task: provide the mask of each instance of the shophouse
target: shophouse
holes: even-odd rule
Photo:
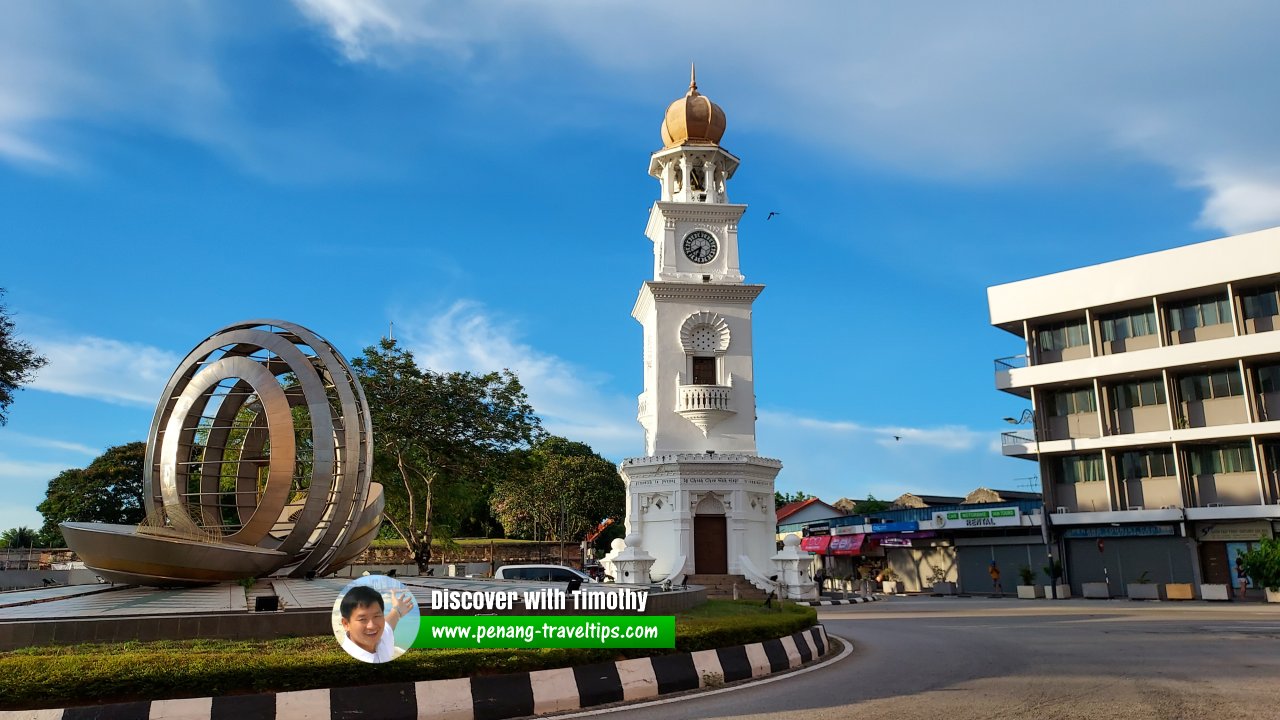
[[[1005,419],[1027,427],[1003,433],[1003,454],[1037,462],[1049,521],[1045,535],[1057,557],[1065,557],[1066,576],[1076,594],[1082,583],[1109,581],[1111,595],[1123,595],[1125,584],[1137,580],[1217,585],[1231,583],[1234,555],[1260,539],[1272,537],[1280,519],[1280,331],[1277,290],[1280,283],[1280,232],[1279,228],[1215,240],[992,287],[987,292],[992,325],[1010,332],[1017,354],[996,361],[995,386],[1029,403],[1021,417]]]
[[[959,592],[987,593],[993,588],[987,570],[994,559],[1007,577],[1003,589],[1013,595],[1018,569],[1025,565],[1038,570],[1047,563],[1041,528],[1042,504],[1038,494],[979,488],[964,498],[949,496],[950,503],[928,504],[923,499],[942,497],[905,494],[895,501],[895,507],[870,514],[858,514],[779,526],[779,532],[796,532],[810,539],[805,547],[813,554],[815,570],[821,562],[830,578],[851,578],[892,569],[906,592],[929,592],[937,581],[955,584]]]

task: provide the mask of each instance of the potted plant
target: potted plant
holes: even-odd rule
[[[1035,585],[1035,573],[1029,565],[1023,565],[1019,570],[1019,575],[1022,582],[1017,587],[1017,594],[1020,599],[1035,599],[1044,597],[1044,589],[1040,586]]]
[[[932,587],[932,593],[935,595],[954,595],[956,592],[956,584],[946,581],[946,570],[937,566],[929,565],[930,571],[930,580]]]
[[[1280,603],[1280,539],[1265,539],[1252,549],[1241,554],[1240,558],[1246,574],[1259,586],[1265,589],[1266,598],[1268,603]]]
[[[903,592],[903,585],[899,580],[898,574],[892,568],[886,568],[880,572],[879,577],[882,583],[882,589],[885,594],[899,594]]]
[[[1126,587],[1128,596],[1132,600],[1160,600],[1160,586],[1151,582],[1148,570],[1144,570],[1135,580],[1133,583],[1128,583]]]
[[[1048,565],[1044,566],[1043,571],[1051,580],[1051,584],[1046,586],[1045,593],[1048,598],[1065,599],[1070,597],[1070,586],[1060,582],[1064,573],[1064,569],[1060,561],[1051,558]]]

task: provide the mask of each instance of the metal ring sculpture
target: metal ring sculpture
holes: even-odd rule
[[[137,528],[80,523],[64,523],[64,536],[87,564],[116,581],[161,585],[198,583],[274,574],[298,577],[335,571],[368,546],[376,534],[383,507],[381,485],[371,484],[372,434],[369,412],[362,388],[347,362],[325,339],[298,325],[276,320],[255,320],[233,324],[216,332],[190,352],[170,378],[154,416],[148,440],[144,482],[147,521]]]

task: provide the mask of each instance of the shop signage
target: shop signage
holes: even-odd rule
[[[1088,528],[1073,528],[1063,531],[1062,536],[1068,538],[1136,537],[1169,536],[1176,534],[1174,526],[1168,525],[1141,525],[1135,526],[1098,527]]]
[[[834,536],[858,534],[862,533],[862,525],[844,525],[842,526],[832,527],[830,530],[830,534]]]
[[[1272,538],[1271,522],[1265,521],[1241,522],[1198,523],[1196,527],[1196,539],[1203,542],[1228,542],[1251,541]]]
[[[807,536],[824,536],[830,534],[830,527],[828,522],[822,522],[820,523],[811,523],[804,528],[805,534]]]
[[[983,528],[992,527],[1021,526],[1021,510],[1015,506],[1007,508],[994,508],[979,510],[938,512],[933,514],[933,527],[940,529]]]
[[[903,522],[877,523],[872,523],[871,528],[871,533],[915,532],[919,529],[918,522],[914,521],[905,521]]]
[[[900,537],[886,537],[879,540],[880,545],[886,547],[912,547],[912,542],[910,538]]]

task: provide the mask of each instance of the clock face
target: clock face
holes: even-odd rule
[[[713,235],[703,230],[696,230],[685,236],[683,243],[683,250],[686,256],[695,263],[704,264],[709,262],[715,258],[718,250],[717,241]]]

